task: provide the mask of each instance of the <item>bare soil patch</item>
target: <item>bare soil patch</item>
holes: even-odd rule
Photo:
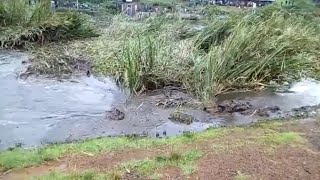
[[[249,176],[253,179],[320,179],[320,154],[311,152],[300,148],[286,147],[282,147],[274,152],[268,152],[262,147],[250,146],[252,147],[244,147],[232,152],[218,153],[209,153],[198,161],[198,170],[192,177],[192,179],[234,179],[241,173]]]

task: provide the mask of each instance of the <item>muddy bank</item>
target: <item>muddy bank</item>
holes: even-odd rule
[[[269,119],[290,117],[298,114],[309,115],[309,111],[316,112],[320,103],[320,85],[316,81],[306,80],[293,84],[286,93],[277,93],[268,91],[224,94],[217,97],[217,103],[211,107],[205,107],[190,96],[184,93],[180,89],[168,88],[132,98],[125,90],[120,89],[112,79],[84,75],[80,77],[62,80],[29,77],[26,81],[18,78],[20,73],[27,66],[21,63],[27,61],[27,55],[16,52],[0,52],[0,94],[1,98],[0,105],[0,150],[12,147],[30,147],[59,142],[63,142],[103,136],[114,136],[132,134],[156,137],[161,137],[177,135],[187,131],[197,132],[212,127],[239,124],[249,124],[260,119]]]

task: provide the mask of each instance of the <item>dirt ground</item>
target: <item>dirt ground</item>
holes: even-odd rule
[[[135,160],[153,159],[160,155],[168,155],[173,151],[180,153],[195,149],[201,151],[203,155],[195,161],[196,167],[195,171],[190,174],[185,174],[180,168],[173,166],[164,167],[156,171],[158,175],[156,179],[201,179],[205,180],[210,179],[313,179],[320,179],[320,121],[309,120],[292,123],[286,123],[278,127],[274,126],[270,127],[262,128],[252,131],[252,129],[236,130],[220,138],[206,139],[189,144],[182,145],[178,148],[174,148],[168,145],[154,147],[143,149],[130,149],[93,155],[88,153],[73,155],[68,155],[55,161],[48,162],[39,166],[4,172],[0,178],[6,180],[16,180],[27,179],[31,177],[37,177],[54,172],[70,173],[75,171],[80,172],[87,170],[93,170],[98,173],[108,172],[118,168],[121,164]],[[303,143],[281,143],[277,144],[255,143],[254,138],[270,131],[283,132],[298,132],[304,140]],[[126,169],[119,179],[154,179],[149,176],[144,175],[140,175],[133,169]]]

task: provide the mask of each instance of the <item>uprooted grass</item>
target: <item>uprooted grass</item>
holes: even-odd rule
[[[73,12],[52,12],[50,8],[51,2],[50,0],[41,1],[33,5],[29,5],[28,0],[2,0],[0,3],[0,48],[25,48],[30,46],[34,42],[41,43],[60,40],[67,40],[73,38],[96,36],[97,34],[92,26],[88,23],[89,21],[81,14]]]

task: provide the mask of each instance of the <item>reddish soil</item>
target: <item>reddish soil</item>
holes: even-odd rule
[[[247,175],[254,179],[320,179],[320,153],[314,153],[310,151],[299,148],[283,147],[271,153],[270,152],[266,152],[264,148],[254,147],[244,147],[233,152],[217,153],[210,153],[200,159],[198,163],[198,171],[192,175],[192,179],[234,179],[239,173]]]
[[[252,138],[260,133],[264,133],[264,130],[255,135],[250,131],[236,131],[226,136],[216,139],[208,139],[205,141],[195,143],[181,147],[178,151],[185,151],[189,149],[197,149],[203,152],[204,156],[197,161],[197,169],[193,174],[186,176],[178,167],[168,167],[158,172],[161,176],[161,179],[169,180],[174,179],[201,179],[205,180],[210,179],[234,179],[242,175],[249,179],[320,179],[320,121],[305,121],[302,123],[289,123],[284,126],[272,128],[273,129],[282,132],[294,131],[302,134],[308,142],[304,145],[283,145],[276,148],[271,148],[264,145],[250,144],[250,143],[239,146],[234,145],[240,142],[244,142]],[[121,163],[133,160],[138,160],[148,158],[153,158],[158,155],[168,154],[172,151],[172,147],[155,147],[147,149],[131,149],[94,155],[87,154],[75,155],[69,155],[57,161],[53,161],[39,166],[10,172],[2,177],[2,179],[13,180],[25,179],[31,176],[37,176],[49,173],[51,171],[69,172],[74,171],[81,171],[91,169],[101,172],[110,171],[115,168]],[[149,179],[132,172],[125,172],[122,179]],[[214,144],[223,144],[231,148],[216,150],[212,149]]]

